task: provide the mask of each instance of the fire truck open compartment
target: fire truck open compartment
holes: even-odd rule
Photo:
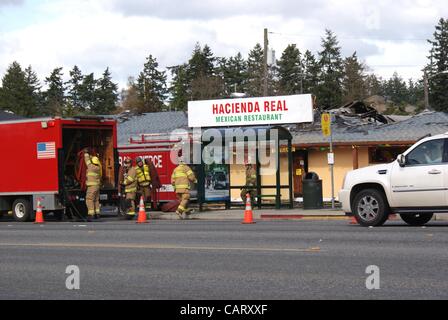
[[[76,190],[80,188],[80,183],[76,179],[76,172],[79,165],[80,158],[78,156],[79,152],[85,148],[89,148],[96,151],[99,155],[102,167],[102,177],[103,189],[111,189],[115,188],[115,161],[114,154],[113,131],[112,127],[87,128],[83,127],[73,127],[69,126],[62,129],[63,147],[63,163],[64,187],[68,190]]]

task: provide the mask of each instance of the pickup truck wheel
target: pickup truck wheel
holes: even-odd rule
[[[388,217],[388,206],[385,200],[383,193],[375,189],[367,189],[359,192],[355,197],[353,203],[354,215],[358,223],[362,226],[381,226],[387,221]]]
[[[403,221],[405,221],[408,225],[415,226],[422,226],[424,225],[432,219],[433,215],[433,213],[417,213],[413,214],[399,214]]]
[[[22,199],[16,199],[13,204],[12,209],[12,213],[15,220],[19,222],[24,222],[29,221],[31,220],[31,216],[33,212],[33,209],[29,200],[21,198]]]

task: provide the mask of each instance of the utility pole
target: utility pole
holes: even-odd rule
[[[263,95],[266,97],[268,94],[268,43],[268,30],[266,27],[264,30],[264,52],[263,50],[264,56],[264,71],[263,69],[264,76],[263,91]]]

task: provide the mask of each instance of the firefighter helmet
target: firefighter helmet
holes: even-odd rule
[[[95,157],[92,157],[91,162],[95,165],[99,165],[100,163],[99,158],[97,156],[93,156]]]
[[[138,163],[143,162],[143,159],[141,157],[137,157],[136,160],[137,165]]]

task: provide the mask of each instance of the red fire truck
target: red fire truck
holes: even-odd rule
[[[130,138],[129,144],[118,146],[120,165],[124,159],[129,158],[133,161],[138,157],[152,161],[157,171],[161,184],[161,188],[153,191],[152,199],[154,207],[158,207],[159,205],[176,199],[176,195],[173,187],[171,184],[171,175],[177,164],[171,160],[171,151],[182,148],[182,143],[187,139],[184,137],[167,136],[162,134],[141,134],[140,136]],[[192,200],[196,199],[197,193],[196,186],[194,186],[191,191]],[[196,172],[196,166],[191,165],[192,170]]]
[[[28,221],[33,219],[37,204],[37,200],[41,198],[44,212],[52,211],[59,217],[63,217],[63,213],[79,216],[85,216],[85,190],[82,190],[82,184],[76,176],[82,151],[86,147],[96,151],[100,156],[103,172],[103,182],[100,199],[102,205],[116,205],[118,200],[118,193],[117,189],[118,177],[117,127],[115,120],[91,116],[93,117],[78,117],[69,119],[53,118],[30,119],[0,122],[0,214],[11,212],[16,221]]]

